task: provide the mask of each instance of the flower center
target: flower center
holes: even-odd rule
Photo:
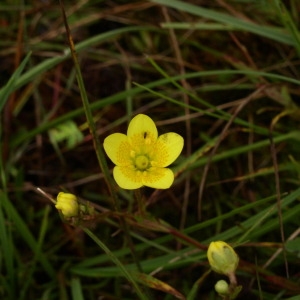
[[[140,155],[136,157],[134,162],[135,166],[138,170],[143,171],[149,168],[150,166],[150,162],[148,157],[144,155]]]

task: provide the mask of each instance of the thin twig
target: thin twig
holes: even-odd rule
[[[187,213],[188,203],[189,205],[190,185],[191,177],[190,172],[187,171],[185,182],[184,195],[183,200],[181,217],[180,224],[180,229],[183,229],[185,225]],[[170,28],[169,31],[172,44],[176,59],[178,63],[179,67],[179,72],[182,76],[186,73],[183,60],[180,49],[179,45],[174,29]],[[190,118],[185,119],[186,138],[185,145],[186,151],[186,155],[188,158],[191,154],[191,125]],[[188,106],[189,104],[189,97],[187,93],[182,93],[183,100],[186,105],[184,108],[185,114],[187,117],[190,113],[190,110]],[[171,21],[167,8],[165,6],[161,8],[167,23]],[[185,90],[189,90],[189,85],[187,81],[183,77],[180,81]]]
[[[198,205],[197,209],[198,213],[198,218],[200,221],[201,217],[201,208],[202,200],[204,189],[206,179],[211,163],[212,159],[216,152],[221,142],[226,135],[229,128],[239,113],[251,100],[259,95],[266,87],[267,86],[263,85],[248,96],[241,102],[230,119],[228,121],[222,131],[219,138],[216,143],[208,159],[207,163],[204,168],[201,179],[200,184],[198,196]]]

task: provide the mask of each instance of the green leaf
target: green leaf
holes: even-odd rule
[[[298,256],[300,256],[300,237],[295,238],[294,240],[290,240],[286,242],[285,247],[288,252],[297,253]]]
[[[57,144],[61,142],[65,142],[68,149],[72,149],[73,148],[79,143],[83,140],[84,137],[82,133],[78,128],[76,124],[76,123],[71,120],[69,120],[61,124],[50,130],[49,129],[49,134],[51,142],[56,145],[54,147],[56,148]]]

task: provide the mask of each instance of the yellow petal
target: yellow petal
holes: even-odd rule
[[[155,140],[157,139],[158,134],[156,126],[154,122],[149,116],[143,114],[139,114],[133,118],[129,124],[127,132],[127,134],[129,138],[136,137],[136,135],[145,139],[148,137],[150,137]]]
[[[113,175],[117,183],[121,188],[126,189],[132,190],[133,189],[137,189],[143,186],[142,179],[141,175],[143,174],[139,171],[136,171],[133,166],[120,166],[122,167],[116,166],[113,171]]]
[[[152,156],[153,161],[152,165],[158,167],[165,167],[169,165],[175,161],[180,154],[183,148],[184,142],[184,140],[179,134],[172,132],[159,136],[156,143],[153,158]]]
[[[127,136],[124,134],[118,133],[114,133],[105,138],[103,146],[105,151],[114,164],[122,166],[125,166],[131,164],[130,151],[130,147]]]
[[[174,176],[173,171],[167,168],[153,168],[153,167],[143,172],[142,177],[142,181],[143,185],[153,188],[160,189],[165,189],[169,188],[172,184],[174,180]]]

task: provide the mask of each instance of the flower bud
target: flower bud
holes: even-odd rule
[[[207,255],[209,263],[211,267],[215,272],[226,275],[233,273],[234,273],[238,265],[239,259],[238,255],[236,253],[233,248],[226,243],[222,241],[217,241],[215,242],[211,242],[208,248]]]
[[[75,217],[78,216],[79,211],[79,207],[77,197],[74,195],[70,193],[68,193],[60,192],[57,197],[57,201],[55,207],[59,210],[60,210],[63,216],[67,218],[71,217]]]
[[[225,295],[229,294],[229,287],[228,283],[224,280],[219,280],[215,285],[215,291],[219,294],[221,295]]]

